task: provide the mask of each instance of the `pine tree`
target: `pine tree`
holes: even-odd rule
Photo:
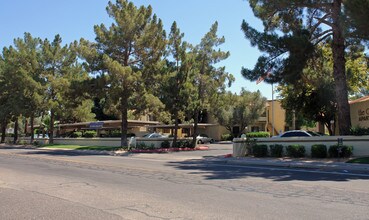
[[[50,123],[49,127],[50,139],[50,143],[53,143],[54,132],[54,128],[56,121],[56,116],[60,117],[68,108],[68,93],[73,80],[77,78],[78,79],[80,74],[84,74],[80,66],[77,62],[77,53],[72,49],[73,45],[66,45],[62,46],[62,38],[57,34],[52,42],[46,39],[42,43],[42,76],[45,80],[44,84],[45,86],[45,96],[46,104],[50,112]]]
[[[162,102],[165,104],[166,108],[170,113],[174,121],[174,136],[172,146],[176,146],[178,126],[180,117],[183,121],[183,116],[187,105],[190,101],[189,99],[191,91],[188,90],[191,87],[185,86],[190,83],[192,66],[191,54],[189,52],[189,48],[190,46],[187,42],[183,41],[184,34],[180,32],[180,30],[177,26],[176,22],[173,22],[169,36],[167,49],[168,53],[167,70],[168,74],[163,77],[163,83],[161,91],[162,92],[161,97]]]
[[[200,113],[208,108],[210,99],[219,92],[224,91],[227,81],[229,87],[234,79],[233,76],[225,71],[225,67],[215,67],[219,62],[228,58],[231,53],[222,51],[218,47],[225,42],[225,38],[217,36],[218,23],[216,21],[211,27],[209,32],[202,38],[200,44],[193,49],[195,69],[195,73],[193,79],[193,85],[196,92],[192,97],[192,101],[189,104],[189,109],[191,109],[193,113],[194,126],[193,143],[195,145],[198,132],[198,125]]]
[[[96,54],[88,54],[86,60],[94,67],[90,69],[101,70],[106,76],[108,84],[104,86],[107,93],[107,101],[121,113],[121,128],[122,132],[121,141],[121,146],[127,146],[128,112],[129,109],[136,109],[135,113],[138,113],[149,106],[163,106],[152,93],[159,84],[157,76],[161,69],[161,62],[166,44],[162,21],[152,14],[152,10],[151,6],[146,7],[142,6],[138,8],[132,3],[125,0],[117,0],[115,4],[109,2],[107,9],[108,14],[115,22],[108,28],[103,24],[94,27],[96,36],[96,44],[91,46],[95,46]],[[151,105],[147,103],[156,103]]]
[[[348,98],[347,76],[345,70],[345,49],[353,41],[362,40],[359,35],[351,31],[358,26],[353,21],[345,7],[351,1],[347,0],[337,0],[327,1],[323,0],[305,1],[296,0],[292,1],[282,0],[249,0],[250,5],[254,12],[255,16],[263,20],[265,29],[264,33],[259,33],[244,21],[242,25],[242,28],[247,38],[251,40],[252,45],[257,45],[261,51],[265,52],[268,56],[261,56],[253,71],[244,69],[243,74],[246,78],[253,80],[262,75],[272,71],[271,81],[293,80],[294,76],[298,79],[304,67],[309,59],[313,56],[314,46],[327,40],[332,41],[333,73],[338,109],[339,133],[342,135],[349,134],[351,125]],[[274,30],[280,30],[283,35],[281,38]],[[367,7],[369,3],[367,2],[362,6]],[[287,55],[288,58],[280,58]]]

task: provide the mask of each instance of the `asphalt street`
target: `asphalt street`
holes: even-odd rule
[[[209,151],[182,152],[165,154],[131,154],[124,156],[108,156],[84,154],[75,154],[68,151],[56,151],[13,149],[0,149],[0,219],[283,219],[368,219],[369,213],[369,173],[349,173],[316,169],[297,169],[262,166],[245,166],[219,163],[212,159],[232,152],[230,145],[211,145]]]

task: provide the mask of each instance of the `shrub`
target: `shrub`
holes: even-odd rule
[[[268,154],[268,146],[266,145],[261,145],[255,144],[257,145],[252,146],[252,151],[254,156],[257,157],[266,157]]]
[[[85,131],[84,135],[83,136],[87,138],[97,137],[95,136],[97,136],[97,132],[95,131]]]
[[[72,138],[78,138],[82,137],[82,132],[76,131],[77,132],[73,132],[71,135]]]
[[[351,127],[350,130],[350,134],[353,135],[358,136],[365,135],[369,135],[369,128],[365,128],[358,126],[354,127]]]
[[[41,145],[39,141],[33,141],[33,145],[37,147]]]
[[[174,147],[179,148],[194,148],[193,144],[192,146],[192,141],[190,140],[179,140],[176,142],[176,146]]]
[[[296,158],[300,157],[304,157],[305,155],[305,147],[303,145],[299,145],[297,144],[295,145],[291,145],[287,146],[286,151],[287,156]]]
[[[120,130],[113,130],[109,136],[112,137],[121,137],[121,133]]]
[[[234,137],[233,136],[232,134],[225,134],[221,135],[221,140],[224,141],[232,141]]]
[[[273,145],[271,145],[269,146],[270,150],[270,155],[273,157],[282,157],[283,155],[283,147],[284,149],[283,145],[275,144]]]
[[[311,147],[311,156],[314,158],[326,158],[327,156],[327,147],[325,145],[321,144],[316,144]]]
[[[170,148],[170,142],[166,140],[167,141],[163,141],[161,144],[161,148]]]
[[[270,136],[269,132],[250,132],[246,134],[247,137],[252,138],[257,138],[270,137]]]
[[[153,144],[148,145],[143,142],[138,142],[136,145],[136,149],[145,150],[151,150],[155,149],[155,145]]]
[[[334,145],[330,146],[328,151],[329,157],[335,158],[342,157],[348,158],[348,157],[352,156],[353,152],[353,147],[351,146],[344,145],[340,146],[336,144],[337,145]]]
[[[17,142],[21,145],[26,145],[29,143],[25,140],[20,140]]]

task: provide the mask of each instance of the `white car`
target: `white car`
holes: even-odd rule
[[[166,138],[167,136],[157,133],[153,132],[155,133],[149,133],[144,135],[143,138]]]
[[[208,135],[204,134],[199,134],[196,139],[197,139],[197,143],[199,144],[208,143],[213,143],[214,141],[214,139],[209,137]]]

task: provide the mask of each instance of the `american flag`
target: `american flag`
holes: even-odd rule
[[[270,69],[267,74],[263,76],[261,76],[257,79],[256,84],[259,84],[260,83],[270,76],[271,72],[270,74]]]

